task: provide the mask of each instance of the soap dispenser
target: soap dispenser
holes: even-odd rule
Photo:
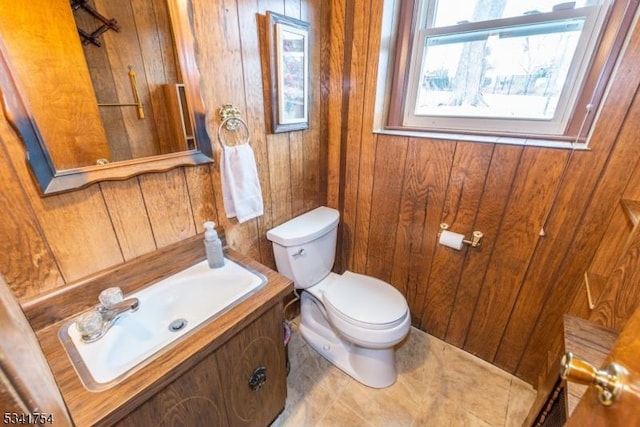
[[[215,229],[215,223],[211,221],[204,222],[205,231],[204,236],[204,242],[208,264],[210,268],[219,268],[224,266],[224,258],[222,246],[222,243]]]

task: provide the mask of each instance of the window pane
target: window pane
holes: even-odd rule
[[[449,26],[461,23],[470,22],[476,22],[494,19],[513,17],[529,14],[551,12],[554,6],[563,2],[556,0],[442,0],[436,2],[433,27],[438,27]],[[575,8],[578,8],[597,4],[599,0],[579,0],[575,2]]]
[[[502,118],[553,119],[584,24],[584,18],[573,18],[564,20],[478,31],[434,36],[426,38],[415,110],[415,115],[457,116]]]

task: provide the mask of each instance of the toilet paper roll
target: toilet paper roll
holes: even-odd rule
[[[442,230],[440,234],[439,241],[440,244],[457,250],[461,249],[463,245],[463,241],[465,237],[464,235],[446,230]]]

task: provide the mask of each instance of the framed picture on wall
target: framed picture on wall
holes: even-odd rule
[[[267,29],[270,81],[272,128],[272,132],[275,133],[306,129],[309,127],[309,23],[268,11],[266,14],[267,18]]]

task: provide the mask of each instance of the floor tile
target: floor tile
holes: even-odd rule
[[[408,337],[398,346],[396,351],[398,379],[392,386],[384,389],[374,389],[364,386],[329,363],[305,342],[298,330],[299,317],[292,324],[292,337],[288,348],[291,366],[288,378],[288,396],[284,412],[272,423],[273,427],[329,427],[334,426],[367,427],[476,426],[481,427],[520,426],[536,393],[531,386],[488,363],[417,329],[412,328]]]

